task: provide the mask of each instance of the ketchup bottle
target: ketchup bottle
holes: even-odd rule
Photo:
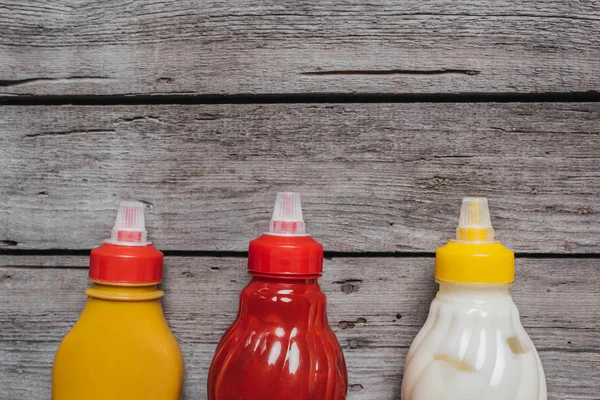
[[[341,347],[328,323],[326,308],[326,298],[317,281],[322,274],[323,246],[305,233],[305,226],[302,215],[299,193],[278,193],[273,216],[269,225],[269,232],[250,242],[248,262],[248,269],[252,279],[241,293],[238,316],[222,337],[214,356],[208,378],[208,400],[338,400],[346,398],[348,387],[346,365]]]

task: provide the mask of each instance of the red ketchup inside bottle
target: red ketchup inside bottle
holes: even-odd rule
[[[223,336],[215,353],[208,377],[208,400],[345,400],[348,388],[346,366],[342,350],[328,322],[326,310],[326,298],[317,281],[322,274],[323,246],[305,233],[299,193],[278,193],[275,209],[269,228],[269,232],[250,242],[248,264],[251,281],[241,292],[238,316]]]

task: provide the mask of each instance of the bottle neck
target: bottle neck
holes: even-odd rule
[[[438,281],[439,285],[438,297],[459,300],[495,300],[510,299],[511,297],[509,292],[510,286],[509,284],[467,284],[450,282]]]
[[[322,275],[308,275],[310,276],[302,275],[265,274],[249,271],[249,273],[252,277],[252,282],[263,283],[280,284],[278,283],[293,285],[314,285],[318,286],[318,279]]]
[[[149,285],[119,285],[93,282],[93,285],[86,290],[86,294],[91,298],[104,300],[117,301],[125,301],[134,302],[154,300],[159,299],[163,296],[164,292],[158,289],[157,284]]]

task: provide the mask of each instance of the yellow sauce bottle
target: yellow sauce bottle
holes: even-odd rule
[[[79,319],[61,343],[55,356],[52,374],[52,400],[180,400],[182,395],[184,364],[180,349],[166,322],[160,300],[164,293],[156,287],[162,279],[163,255],[147,241],[144,218],[144,204],[136,202],[122,202],[111,237],[105,244],[91,251],[89,276],[94,285],[87,289],[88,300]]]

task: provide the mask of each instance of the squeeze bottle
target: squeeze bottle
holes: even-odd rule
[[[514,280],[514,253],[495,240],[486,198],[464,198],[456,238],[437,250],[435,277],[440,289],[431,305],[427,320],[410,347],[406,360],[401,394],[402,400],[547,400],[547,393],[544,372],[536,349],[521,324],[518,310],[509,293],[509,288]]]
[[[208,378],[208,400],[338,400],[346,398],[348,388],[346,366],[342,350],[328,322],[326,310],[326,298],[317,281],[322,274],[323,246],[306,233],[301,208],[300,195],[296,193],[278,193],[272,219],[267,233],[250,242],[248,264],[251,281],[241,292],[238,317],[224,334],[215,352]]]
[[[184,366],[180,349],[166,322],[161,305],[162,291],[157,288],[163,274],[163,254],[148,242],[144,216],[144,204],[137,202],[121,202],[117,219],[110,238],[101,246],[91,251],[89,277],[93,284],[86,291],[88,298],[81,315],[76,323],[60,344],[54,360],[52,375],[52,400],[181,400]]]

